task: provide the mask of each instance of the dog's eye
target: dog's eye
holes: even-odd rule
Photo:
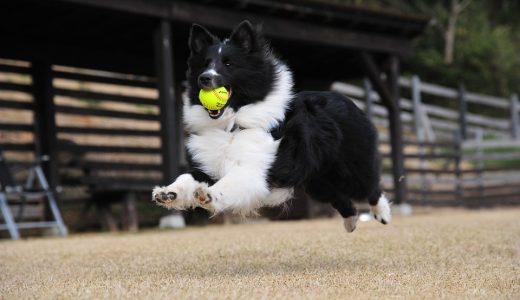
[[[222,63],[223,61],[223,63],[226,67],[230,67],[231,65],[231,63],[229,59],[227,58],[223,58]]]

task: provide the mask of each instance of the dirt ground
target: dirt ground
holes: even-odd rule
[[[99,234],[77,235],[66,238],[46,238],[0,242],[0,299],[90,298],[243,299],[342,299],[399,298],[420,299],[457,298],[520,299],[520,208],[475,211],[457,210],[436,210],[407,217],[397,217],[391,225],[383,226],[373,221],[361,223],[353,234],[346,234],[339,218],[322,220],[200,227],[171,231],[151,231],[134,234]]]

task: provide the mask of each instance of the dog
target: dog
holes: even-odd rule
[[[380,160],[377,148],[377,132],[375,127],[361,110],[349,99],[337,93],[306,91],[297,93],[293,92],[293,77],[289,67],[276,56],[261,32],[246,20],[235,27],[228,38],[221,40],[200,25],[192,25],[189,38],[190,53],[187,74],[188,87],[183,98],[183,120],[189,136],[186,143],[188,161],[191,171],[181,175],[169,186],[155,187],[152,193],[152,200],[167,209],[186,209],[200,206],[214,213],[229,211],[245,215],[252,213],[264,206],[277,206],[291,199],[296,188],[301,188],[315,200],[330,203],[344,219],[344,227],[349,232],[355,231],[357,220],[357,209],[352,201],[368,201],[375,219],[385,225],[391,221],[390,204],[380,188]],[[219,110],[208,110],[201,105],[198,95],[200,89],[212,89],[223,86],[229,91],[230,97],[225,107]]]

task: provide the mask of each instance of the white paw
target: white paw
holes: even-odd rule
[[[344,226],[347,232],[349,233],[353,232],[356,228],[357,223],[358,219],[358,215],[357,215],[346,218],[344,218]]]
[[[381,223],[383,224],[387,224],[391,222],[391,213],[390,204],[388,200],[384,194],[382,194],[379,199],[377,205],[373,206],[370,207],[370,209],[373,214],[375,219]]]
[[[200,186],[205,184],[192,179],[194,178],[189,174],[183,174],[177,178],[175,182],[167,186],[161,187],[155,187],[152,192],[152,200],[159,205],[169,209],[184,209],[196,206],[196,203],[194,197],[194,191]]]
[[[220,205],[220,200],[223,196],[221,192],[216,194],[214,190],[213,192],[207,185],[201,185],[195,190],[194,195],[193,194],[196,204],[208,210],[216,213],[222,209],[216,208]]]

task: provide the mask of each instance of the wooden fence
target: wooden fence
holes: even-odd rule
[[[101,191],[145,191],[147,196],[153,186],[164,182],[164,172],[161,138],[160,109],[156,84],[154,78],[135,75],[74,68],[54,64],[50,69],[52,79],[49,83],[53,98],[44,107],[36,101],[41,84],[34,79],[38,68],[27,61],[0,59],[0,146],[10,166],[23,166],[34,160],[42,145],[51,141],[58,161],[54,161],[57,173],[60,204],[65,221],[70,224],[77,224],[78,220],[85,217],[79,215],[92,192]],[[27,204],[24,220],[42,219],[44,210],[42,201]],[[39,134],[42,122],[56,125],[52,128],[53,136]],[[43,119],[44,112],[50,110],[55,120]],[[21,183],[25,174],[19,173]]]
[[[418,76],[410,78],[400,78],[401,95],[400,104],[405,140],[405,170],[408,187],[408,201],[413,204],[432,205],[454,205],[477,206],[520,204],[520,156],[519,115],[518,95],[513,95],[508,99],[469,92],[463,86],[452,88],[421,82]],[[379,101],[379,97],[372,89],[368,80],[364,80],[362,87],[357,85],[344,83],[333,83],[332,89],[358,100],[354,100],[369,116],[380,129],[380,150],[383,155],[385,175],[382,180],[385,190],[392,192],[392,180],[388,173],[390,164],[388,143],[386,111]]]

